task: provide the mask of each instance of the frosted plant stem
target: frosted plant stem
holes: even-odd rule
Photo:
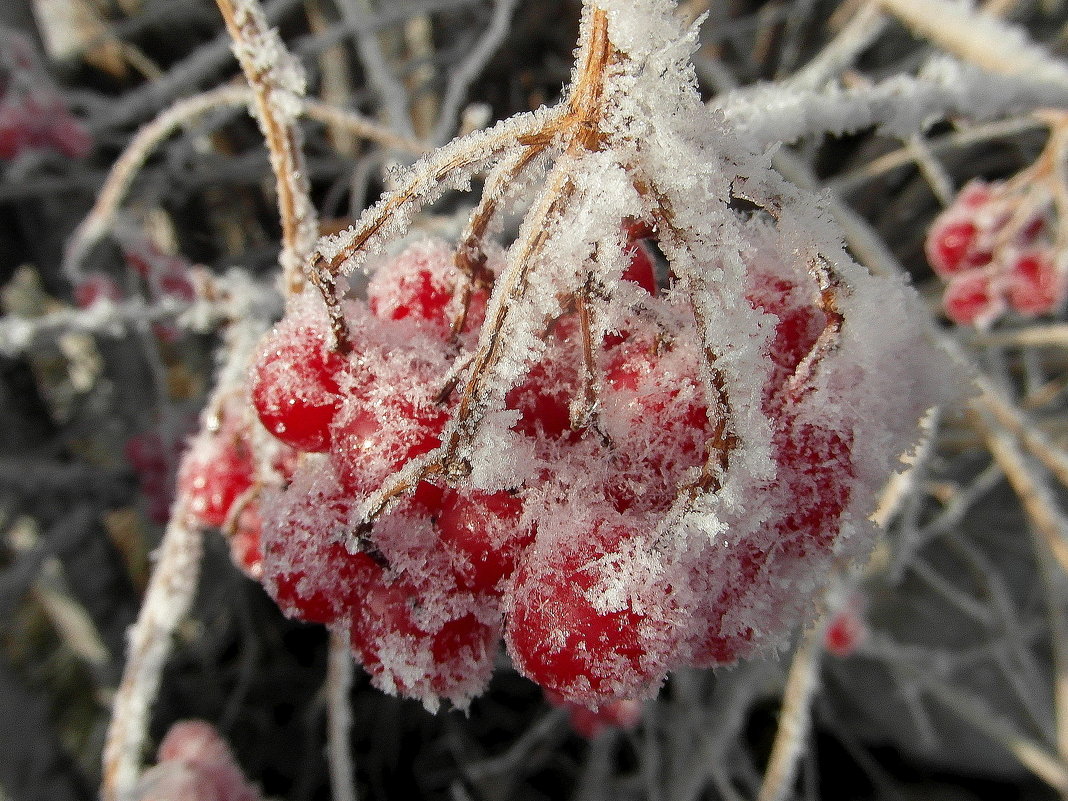
[[[785,687],[778,728],[763,781],[757,801],[782,801],[792,794],[799,761],[806,745],[811,725],[811,706],[819,685],[818,678],[822,652],[821,644],[825,621],[821,619],[814,625],[805,629],[793,658]]]
[[[350,735],[352,726],[352,714],[350,696],[354,673],[353,658],[347,634],[344,630],[337,630],[330,633],[325,691],[327,712],[327,753],[333,801],[357,801],[354,766],[351,751]]]
[[[1045,124],[1030,116],[1026,116],[975,126],[926,141],[928,150],[935,155],[999,137],[1015,137],[1029,131],[1044,128]],[[916,155],[911,147],[903,147],[872,160],[862,167],[841,174],[826,182],[827,187],[839,193],[851,192],[868,181],[875,179],[892,170],[914,163]],[[990,336],[998,337],[1000,332]]]
[[[511,21],[519,0],[495,0],[493,13],[489,26],[472,50],[458,67],[450,73],[439,116],[433,135],[433,141],[438,144],[442,144],[452,137],[459,117],[461,105],[466,98],[470,86],[500,47],[508,33]]]
[[[190,608],[195,594],[203,546],[201,531],[189,525],[186,510],[179,506],[174,509],[157,554],[157,562],[136,621],[128,633],[128,655],[122,679],[113,702],[112,718],[107,732],[103,754],[102,801],[119,801],[128,797],[139,775],[150,709],[159,687],[163,667],[171,649],[173,632]]]
[[[307,97],[302,104],[302,111],[305,116],[325,124],[342,128],[359,137],[364,138],[395,150],[414,155],[421,155],[428,151],[426,146],[418,140],[398,135],[390,129],[361,114]]]
[[[856,258],[876,275],[899,275],[904,270],[882,239],[863,218],[833,195],[828,195],[825,200],[828,209],[845,232],[846,239]],[[819,191],[819,182],[809,166],[788,150],[782,149],[773,156],[773,164],[787,180],[802,188],[812,191]]]
[[[974,337],[974,342],[979,345],[990,346],[1025,347],[1068,347],[1068,323],[1053,323],[1045,325],[1035,325],[1015,331],[977,332]]]
[[[93,208],[75,230],[67,244],[62,267],[67,278],[77,284],[81,278],[81,264],[90,249],[108,233],[114,224],[116,212],[126,196],[133,181],[149,157],[165,139],[192,120],[215,108],[240,106],[249,103],[251,94],[246,86],[223,86],[176,103],[140,129],[112,167],[96,198]]]
[[[1019,760],[1022,765],[1063,795],[1068,793],[1068,765],[1054,753],[1020,731],[1008,720],[987,705],[981,698],[957,688],[932,676],[930,671],[920,669],[903,659],[886,654],[892,661],[894,669],[913,681],[948,710],[1006,748]]]
[[[786,80],[790,86],[807,89],[816,89],[840,73],[854,62],[858,56],[874,42],[885,29],[888,22],[887,18],[879,12],[877,2],[866,2],[834,38],[807,64]]]
[[[882,7],[895,16],[915,32],[964,60],[992,72],[1013,75],[1029,74],[1068,86],[1068,67],[1051,57],[1043,48],[1031,41],[1024,29],[1003,22],[991,14],[974,11],[967,6],[947,0],[879,0]]]
[[[980,374],[974,379],[983,392],[979,401],[986,412],[992,415],[1007,432],[1019,438],[1020,442],[1045,466],[1062,485],[1068,488],[1068,455],[1055,444],[1032,423],[1027,420],[1023,412],[1014,404],[1003,396],[986,376]]]
[[[952,203],[955,193],[950,177],[930,148],[925,138],[920,133],[909,138],[906,147],[912,152],[913,158],[919,169],[939,201],[944,207]]]
[[[1046,598],[1054,665],[1054,698],[1057,746],[1062,759],[1068,759],[1068,619],[1062,606],[1064,573],[1068,570],[1068,524],[1059,512],[1048,489],[1029,467],[1023,454],[1007,432],[996,427],[988,417],[979,415],[977,420],[986,438],[987,446],[1001,467],[1020,500],[1037,535],[1034,542],[1035,555],[1042,575]],[[1068,793],[1068,788],[1062,788],[1062,794]]]
[[[368,84],[373,88],[386,108],[391,126],[405,138],[416,138],[410,114],[410,100],[407,90],[387,63],[377,36],[369,29],[367,0],[338,0],[338,8],[347,24],[356,31],[354,36],[357,51],[366,74]]]
[[[93,246],[110,233],[115,223],[119,209],[126,198],[134,180],[149,158],[166,139],[193,120],[217,108],[234,108],[247,105],[253,98],[251,90],[244,85],[226,85],[178,102],[162,112],[138,131],[110,170],[90,212],[75,230],[67,244],[63,262],[64,273],[74,284],[80,280],[83,261]],[[410,153],[423,153],[424,149],[421,143],[401,137],[362,115],[311,99],[305,99],[300,110],[311,119],[348,130],[355,135]]]
[[[282,226],[282,270],[287,294],[298,294],[303,287],[304,277],[301,269],[318,236],[316,212],[310,201],[310,185],[302,151],[302,138],[294,118],[304,91],[304,79],[299,64],[285,48],[275,30],[269,28],[258,0],[216,0],[234,44],[234,51],[252,90],[257,118],[267,146],[276,180],[277,200]],[[328,305],[333,295],[312,277]]]

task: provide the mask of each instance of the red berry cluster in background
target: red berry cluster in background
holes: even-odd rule
[[[296,306],[265,340],[252,372],[250,394],[261,423],[280,443],[304,452],[288,486],[265,488],[261,503],[263,583],[286,614],[348,631],[354,652],[378,687],[436,704],[441,697],[463,706],[487,684],[502,637],[517,669],[566,702],[591,708],[652,694],[672,668],[724,664],[753,651],[765,635],[790,624],[802,602],[790,594],[798,572],[829,559],[854,481],[852,423],[805,400],[812,388],[794,379],[828,323],[805,268],[754,250],[745,302],[770,322],[759,407],[770,428],[763,475],[744,491],[755,495],[744,538],[714,537],[681,521],[665,529],[678,497],[702,475],[717,422],[709,405],[693,311],[670,287],[658,288],[651,251],[638,237],[649,230],[631,228],[625,280],[640,289],[641,302],[595,346],[596,404],[584,403],[584,333],[576,313],[565,313],[544,331],[544,352],[505,397],[506,410],[497,424],[496,487],[426,478],[366,527],[360,527],[361,503],[401,467],[438,447],[460,393],[442,393],[453,359],[476,342],[486,302],[483,291],[474,291],[463,332],[450,334],[460,277],[445,243],[419,243],[381,265],[368,287],[368,301],[349,301],[345,311],[353,350],[346,358],[328,349],[325,318],[308,303]],[[244,487],[243,444],[222,426],[215,434],[217,477],[205,466],[185,477],[184,485],[207,525],[218,525]]]
[[[0,161],[10,161],[31,150],[52,150],[70,158],[82,158],[92,150],[92,140],[86,127],[71,114],[39,62],[33,44],[24,35],[8,30],[0,30]]]
[[[947,316],[956,323],[987,327],[1011,310],[1027,317],[1055,313],[1062,306],[1068,291],[1067,266],[1053,239],[1057,227],[1046,202],[1036,196],[1041,194],[1028,184],[1021,189],[1018,181],[991,183],[972,181],[963,188],[953,203],[933,223],[925,243],[928,259],[935,272],[947,282],[942,302]]]

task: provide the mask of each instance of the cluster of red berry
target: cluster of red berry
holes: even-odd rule
[[[11,31],[1,31],[0,36],[0,160],[13,160],[26,151],[50,149],[70,158],[83,158],[92,149],[92,140],[84,125],[71,114],[40,65],[32,44],[25,36]]]
[[[1057,312],[1068,294],[1067,266],[1051,240],[1051,229],[1055,228],[1046,202],[1036,200],[1030,186],[1019,190],[1015,183],[988,183],[976,180],[966,184],[952,204],[933,223],[926,241],[927,257],[935,272],[947,282],[943,302],[947,316],[956,323],[987,327],[1011,310],[1028,317]]]
[[[283,610],[294,617],[348,629],[353,650],[379,687],[436,704],[440,696],[462,705],[485,687],[502,636],[517,669],[569,702],[593,706],[650,695],[672,668],[728,663],[758,646],[764,629],[781,630],[802,602],[790,596],[798,567],[828,559],[853,485],[852,425],[805,401],[811,387],[797,377],[813,369],[812,352],[829,319],[814,302],[818,289],[803,267],[753,251],[746,302],[775,325],[768,338],[760,405],[771,431],[765,474],[737,490],[753,495],[742,536],[706,531],[679,512],[681,496],[696,498],[709,462],[729,448],[720,410],[713,410],[693,311],[679,293],[659,286],[648,246],[634,237],[624,281],[642,292],[623,323],[593,347],[576,311],[556,319],[544,334],[544,352],[505,396],[498,424],[497,487],[448,483],[435,474],[423,478],[358,535],[362,502],[402,466],[440,446],[460,391],[442,392],[454,359],[477,341],[488,298],[482,289],[474,291],[463,332],[450,333],[459,298],[451,251],[444,243],[419,243],[381,265],[368,287],[368,301],[350,301],[345,308],[353,351],[346,357],[327,348],[325,319],[310,306],[294,308],[265,340],[252,374],[251,399],[260,420],[282,445],[304,453],[282,488],[266,489],[255,507],[262,518],[262,581]],[[182,485],[204,524],[234,523],[236,502],[256,483],[247,426],[228,426],[225,419],[216,431],[202,437],[205,456],[188,459]]]

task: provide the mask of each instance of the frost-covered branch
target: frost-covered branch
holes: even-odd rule
[[[253,93],[258,120],[268,148],[275,177],[282,228],[282,251],[281,260],[287,293],[299,293],[305,279],[301,268],[318,235],[316,212],[310,201],[310,185],[302,149],[303,139],[296,122],[305,89],[305,78],[301,66],[285,47],[276,30],[270,28],[257,0],[216,0],[234,44],[234,51]],[[326,287],[320,287],[326,296]]]
[[[844,89],[831,87],[816,91],[799,91],[773,84],[733,92],[716,101],[714,107],[722,111],[727,122],[759,147],[767,147],[779,142],[790,143],[810,135],[826,133],[840,135],[874,127],[893,137],[904,140],[939,120],[959,115],[975,121],[985,121],[1048,107],[1068,106],[1068,86],[1026,76],[995,75],[943,58],[931,62],[918,77],[894,76],[869,87]]]

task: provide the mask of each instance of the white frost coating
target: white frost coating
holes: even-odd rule
[[[1011,76],[991,74],[949,58],[942,57],[930,60],[917,77],[895,76],[869,87],[845,89],[837,85],[814,91],[774,85],[762,85],[733,92],[713,101],[712,109],[721,111],[726,122],[757,149],[819,133],[845,134],[876,126],[888,135],[904,139],[922,130],[932,122],[954,116],[965,116],[975,121],[984,121],[1039,108],[1068,105],[1068,87],[1026,75]]]

